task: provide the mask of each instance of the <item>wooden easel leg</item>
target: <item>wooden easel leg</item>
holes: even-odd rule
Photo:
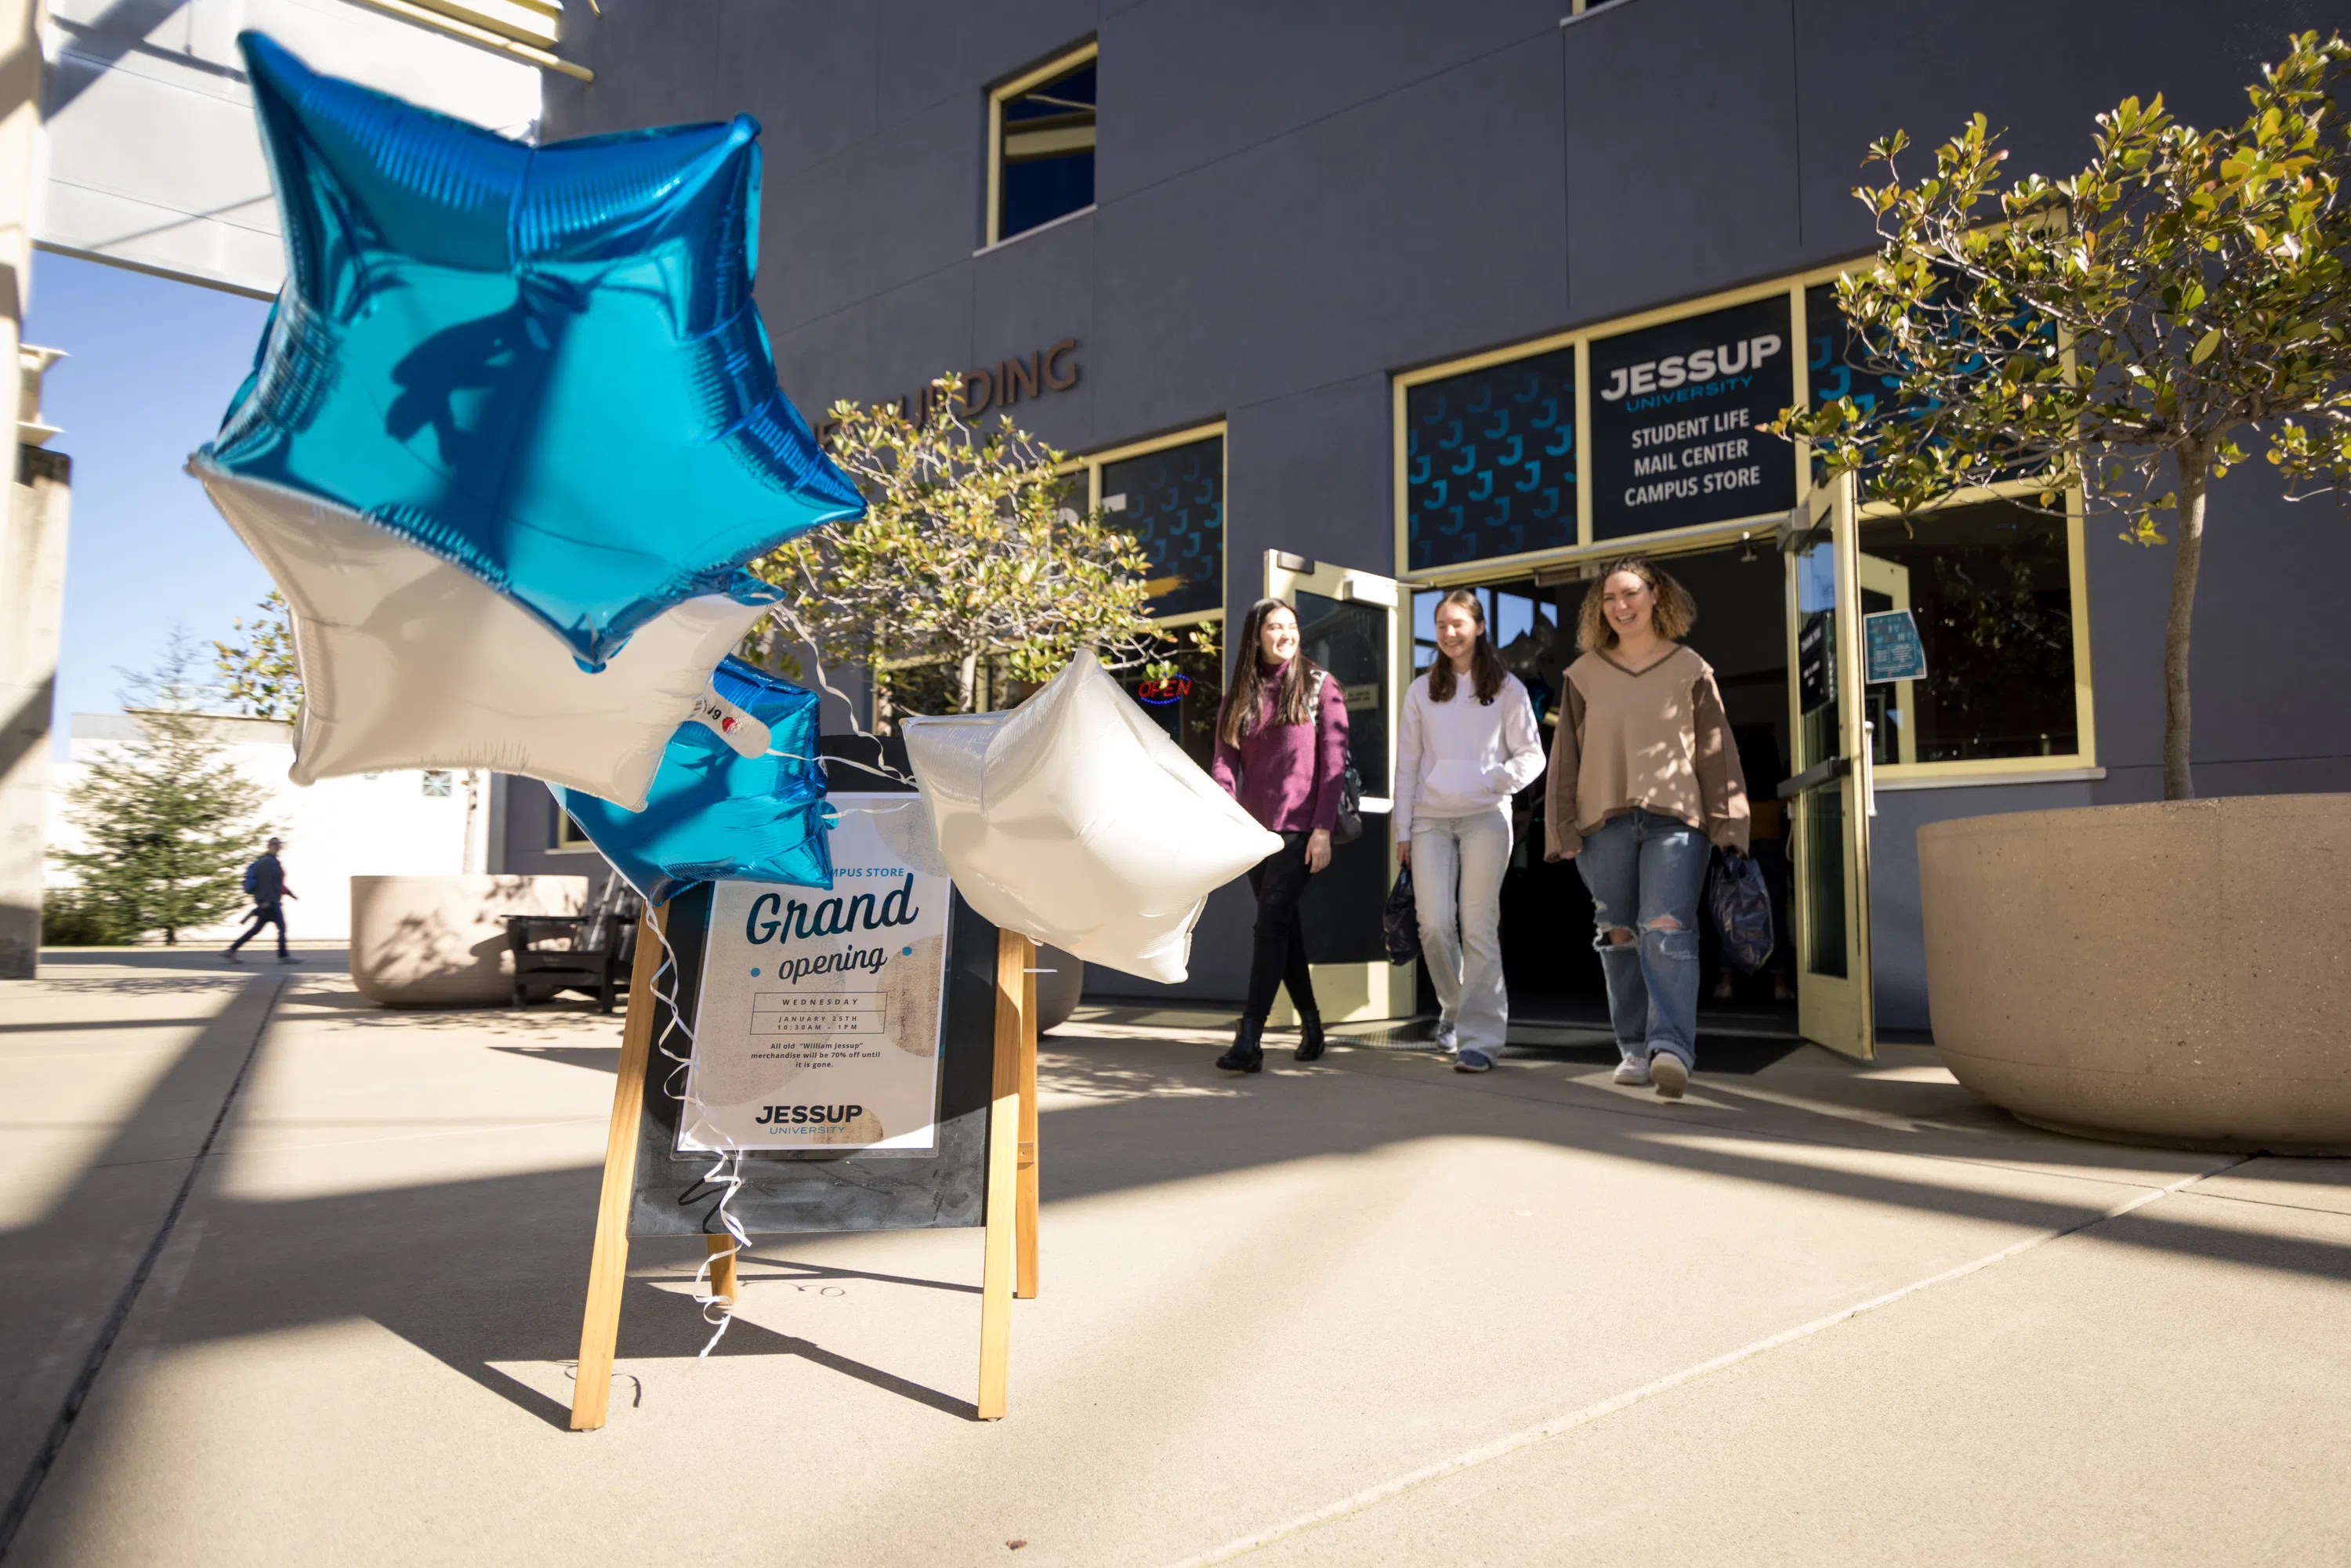
[[[628,1253],[628,1216],[633,1192],[640,1124],[655,1010],[652,980],[660,965],[661,939],[649,909],[638,935],[600,1201],[569,1427],[575,1432],[600,1428],[606,1423]]]
[[[1018,1260],[1016,1296],[1031,1300],[1038,1295],[1039,1266],[1038,1067],[1037,946],[1024,936],[1025,958],[1019,1059],[1019,1131],[1018,1147],[1018,1188],[1016,1203]]]
[[[1019,1045],[1027,1015],[1024,1004],[1032,943],[1015,932],[999,933],[985,1228],[979,1374],[976,1413],[980,1419],[1000,1419],[1007,1411],[1010,1311],[1016,1271],[1017,1146],[1019,1130]]]
[[[726,1298],[731,1307],[739,1303],[737,1267],[739,1255],[735,1251],[735,1242],[729,1233],[706,1236],[708,1250],[713,1258],[710,1278],[710,1294]]]

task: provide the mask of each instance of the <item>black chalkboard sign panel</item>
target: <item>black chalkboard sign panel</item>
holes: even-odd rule
[[[1594,539],[1616,538],[1786,511],[1796,503],[1793,446],[1761,429],[1795,401],[1789,298],[1774,296],[1593,341],[1590,347],[1591,423],[1587,462],[1593,483],[1593,532]]]
[[[988,1117],[992,1084],[998,931],[957,896],[953,899],[940,1043],[940,1102],[935,1152],[926,1155],[867,1149],[841,1155],[752,1153],[743,1158],[744,1183],[727,1207],[749,1235],[977,1226],[985,1224]],[[705,1180],[717,1155],[675,1153],[684,1073],[679,1064],[655,1050],[646,1076],[629,1232],[632,1236],[702,1236],[725,1231],[716,1211],[722,1189]],[[705,884],[679,896],[671,906],[667,934],[677,961],[674,991],[684,1023],[693,1024],[712,903],[712,886]],[[656,1041],[670,1022],[666,1005],[659,1005],[652,1025]],[[685,1051],[683,1032],[675,1032],[670,1049]]]

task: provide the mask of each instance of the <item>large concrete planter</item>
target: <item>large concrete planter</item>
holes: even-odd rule
[[[2061,1131],[2110,1140],[2206,1149],[2312,1154],[2351,1154],[2351,794],[2239,798],[1988,816],[1931,824],[1918,833],[1925,937],[1935,1041],[1959,1081],[2026,1121]]]
[[[1040,944],[1036,964],[1043,971],[1038,975],[1038,1030],[1041,1035],[1066,1023],[1080,1004],[1083,988],[1084,966],[1081,960],[1058,947]]]
[[[374,1001],[392,1007],[455,1007],[503,1005],[512,998],[512,962],[503,921],[510,915],[571,915],[582,912],[589,885],[585,876],[473,874],[433,876],[355,876],[351,879],[350,973],[357,989]]]

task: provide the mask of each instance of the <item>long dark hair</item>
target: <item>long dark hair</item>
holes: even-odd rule
[[[1234,668],[1218,720],[1218,736],[1224,744],[1238,747],[1243,736],[1259,728],[1266,681],[1260,668],[1262,628],[1268,617],[1278,609],[1296,614],[1294,608],[1280,598],[1264,598],[1255,602],[1246,615],[1237,644]],[[1313,677],[1322,671],[1305,656],[1302,646],[1282,669],[1275,702],[1274,721],[1287,726],[1315,723],[1317,716],[1313,696]]]
[[[1481,706],[1491,706],[1500,689],[1507,672],[1488,634],[1484,609],[1475,591],[1458,588],[1446,594],[1437,606],[1438,612],[1448,606],[1465,608],[1475,620],[1477,633],[1471,656],[1473,690]],[[1456,695],[1457,674],[1449,658],[1439,652],[1428,670],[1430,700],[1447,703]]]

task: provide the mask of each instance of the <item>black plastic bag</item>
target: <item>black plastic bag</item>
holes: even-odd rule
[[[1745,974],[1756,974],[1769,961],[1774,947],[1772,917],[1769,892],[1761,868],[1750,855],[1726,851],[1716,857],[1708,892],[1708,910],[1719,938],[1725,961]]]
[[[1401,869],[1383,908],[1383,929],[1385,949],[1390,961],[1399,966],[1412,964],[1421,952],[1416,913],[1416,903],[1409,867]]]

